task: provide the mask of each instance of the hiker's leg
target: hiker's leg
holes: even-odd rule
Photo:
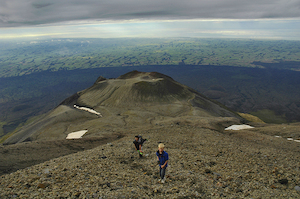
[[[139,157],[141,158],[143,156],[142,147],[141,145],[141,149],[137,151],[139,151]]]
[[[161,179],[164,179],[166,170],[166,168],[160,168],[160,175]]]
[[[161,180],[162,178],[162,169],[163,168],[159,167],[160,169],[160,173],[159,171],[160,175]]]

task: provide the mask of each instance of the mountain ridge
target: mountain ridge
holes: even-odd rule
[[[245,120],[242,117],[219,103],[217,103],[192,89],[175,81],[170,77],[160,73],[154,72],[146,72],[132,71],[114,79],[106,79],[100,76],[91,87],[78,92],[66,99],[56,108],[34,122],[24,127],[19,131],[7,139],[3,144],[11,144],[21,142],[28,140],[51,139],[64,139],[69,132],[85,129],[89,130],[88,136],[99,135],[99,129],[106,131],[113,128],[117,128],[141,126],[154,125],[153,121],[161,121],[179,118],[184,116],[189,117],[197,117],[201,118],[220,117],[228,117],[239,123]],[[100,113],[103,117],[80,110],[74,108],[74,105],[92,109]]]

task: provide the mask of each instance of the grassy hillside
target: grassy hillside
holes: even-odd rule
[[[0,77],[19,76],[29,74],[40,71],[49,70],[54,71],[106,67],[135,66],[158,65],[226,65],[244,67],[265,67],[265,63],[277,63],[276,68],[284,67],[293,70],[299,70],[300,54],[300,41],[281,41],[229,39],[202,39],[181,38],[177,39],[65,39],[39,40],[19,42],[10,41],[6,42],[0,41],[2,45],[0,48]],[[289,61],[288,65],[281,63]]]

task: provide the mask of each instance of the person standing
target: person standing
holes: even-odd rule
[[[163,143],[160,143],[158,146],[158,151],[156,152],[158,164],[159,164],[160,172],[160,177],[159,182],[163,183],[165,182],[165,178],[166,168],[168,167],[168,163],[169,157],[167,152],[165,150],[164,152],[164,147],[165,147]]]

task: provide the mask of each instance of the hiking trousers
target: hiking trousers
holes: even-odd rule
[[[164,179],[166,170],[166,167],[162,168],[160,166],[160,175],[161,179]]]

